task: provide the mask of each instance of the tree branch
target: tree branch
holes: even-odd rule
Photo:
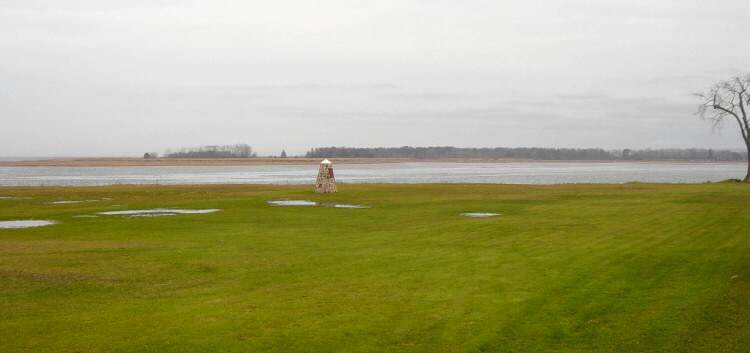
[[[746,143],[748,140],[748,136],[747,127],[741,118],[734,112],[717,104],[716,103],[714,103],[713,107],[715,110],[719,110],[729,114],[733,116],[737,122],[740,128],[741,134]]]
[[[744,132],[745,142],[750,144],[750,140],[747,139],[750,137],[750,124],[748,123],[748,119],[743,100],[743,95],[747,89],[747,87],[740,85],[744,88],[743,89],[738,95],[739,95],[739,105],[742,116],[742,120],[744,121]]]

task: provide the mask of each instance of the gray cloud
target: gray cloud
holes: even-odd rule
[[[316,2],[285,0],[270,2],[200,1],[98,1],[0,0],[0,149],[3,155],[131,155],[185,145],[248,142],[264,153],[276,153],[283,148],[299,154],[309,147],[325,145],[390,146],[406,145],[515,146],[687,147],[740,148],[740,142],[730,128],[712,134],[709,126],[695,117],[692,94],[735,72],[750,71],[750,46],[738,45],[750,28],[750,9],[746,0],[721,0],[710,3],[658,0],[580,2],[572,0],[549,2],[521,1],[359,1],[327,0]]]

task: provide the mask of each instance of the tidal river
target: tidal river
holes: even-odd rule
[[[340,164],[334,166],[337,180],[342,183],[494,183],[527,184],[594,183],[656,182],[665,183],[694,183],[744,177],[745,163],[606,162],[523,162],[501,163],[420,163],[360,164]],[[268,165],[264,166],[160,166],[138,167],[0,167],[0,186],[79,186],[127,184],[312,184],[317,174],[317,165]]]

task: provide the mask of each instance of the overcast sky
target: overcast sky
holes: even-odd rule
[[[418,145],[643,148],[686,147],[743,148],[734,125],[712,134],[710,126],[694,116],[697,100],[691,96],[713,82],[750,69],[750,0],[566,0],[456,1],[426,0],[210,1],[0,0],[0,156],[137,155],[173,147],[246,142],[263,154],[278,154],[282,148],[298,154],[313,146],[387,146]]]

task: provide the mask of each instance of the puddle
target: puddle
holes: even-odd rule
[[[361,209],[370,208],[369,206],[349,204],[341,204],[319,203],[315,202],[306,200],[282,200],[280,201],[267,201],[268,204],[272,206],[315,206],[336,208],[357,209]]]
[[[0,221],[0,229],[11,229],[30,228],[51,225],[57,223],[53,221],[41,220],[13,220],[11,221]]]
[[[90,200],[66,200],[50,202],[49,204],[53,204],[57,205],[62,204],[74,204],[88,202],[97,202],[101,200],[92,199]]]
[[[304,200],[284,200],[280,201],[267,201],[268,204],[274,206],[316,206],[317,204],[316,202]]]
[[[171,216],[175,216],[179,214],[175,213],[143,213],[141,214],[136,214],[130,215],[127,217],[134,218],[151,218],[156,217]]]
[[[321,206],[328,207],[340,208],[353,209],[364,209],[371,208],[368,206],[361,205],[341,204],[321,204]]]
[[[459,215],[467,217],[482,218],[498,216],[501,214],[495,213],[462,213]]]
[[[154,209],[136,210],[111,211],[96,213],[102,215],[113,215],[136,216],[136,217],[150,215],[167,215],[190,214],[204,214],[218,212],[220,209],[181,209],[159,208]]]

